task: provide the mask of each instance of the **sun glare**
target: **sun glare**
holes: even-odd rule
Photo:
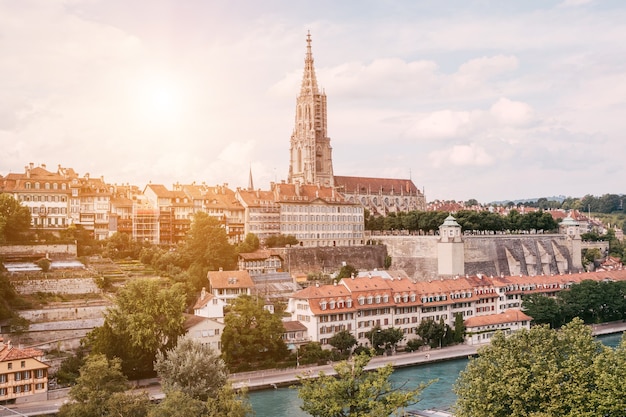
[[[184,99],[182,86],[172,77],[160,76],[144,77],[138,84],[136,93],[136,104],[138,117],[140,124],[147,124],[147,127],[161,128],[166,127],[176,127],[181,121],[183,115]]]

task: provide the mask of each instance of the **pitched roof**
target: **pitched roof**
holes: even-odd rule
[[[293,331],[305,331],[308,329],[305,325],[298,321],[283,321],[283,326],[286,332]]]
[[[532,318],[519,310],[510,309],[500,313],[481,316],[477,316],[466,319],[464,323],[467,328],[510,323],[514,323],[524,321],[530,322]]]
[[[248,272],[246,271],[209,271],[207,275],[210,285],[212,289],[221,288],[251,288],[255,286]]]
[[[32,348],[16,348],[9,343],[7,344],[3,344],[0,350],[0,362],[25,359],[34,359],[40,361],[44,354],[41,350],[36,349]]]
[[[397,194],[398,195],[404,194],[413,195],[421,193],[411,179],[381,178],[342,176],[334,176],[335,185],[341,192],[362,194],[367,193]]]

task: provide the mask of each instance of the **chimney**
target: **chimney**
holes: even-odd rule
[[[206,296],[206,287],[202,287],[202,289],[200,299],[203,300]]]

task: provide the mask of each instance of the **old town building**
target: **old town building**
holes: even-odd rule
[[[0,337],[0,403],[35,401],[47,399],[48,383],[48,370],[49,366],[43,362],[43,352],[39,350],[30,348],[22,348],[14,347],[9,340],[6,344]]]
[[[290,298],[287,309],[292,321],[298,321],[304,325],[311,339],[327,346],[330,338],[339,331],[346,330],[353,334],[359,343],[366,345],[373,343],[367,338],[377,326],[383,329],[393,327],[401,329],[405,336],[402,344],[417,336],[416,329],[423,320],[443,321],[453,328],[456,315],[460,315],[464,319],[470,344],[487,342],[495,330],[513,331],[523,327],[528,328],[531,318],[521,313],[522,295],[540,293],[554,298],[558,292],[584,280],[607,281],[617,281],[626,280],[626,270],[621,270],[574,274],[552,275],[487,277],[481,275],[432,280],[427,282],[415,281],[404,278],[384,278],[373,275],[345,278],[333,285],[314,285],[297,292]],[[475,337],[476,331],[487,336]]]

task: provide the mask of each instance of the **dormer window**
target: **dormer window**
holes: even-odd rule
[[[376,295],[375,300],[375,301],[378,305],[381,301],[381,297],[380,295]]]
[[[396,294],[394,297],[394,301],[397,303],[399,303],[401,300],[401,298],[399,294]]]
[[[332,299],[329,303],[330,310],[331,309],[335,309],[335,301],[333,300]]]
[[[322,301],[321,300],[320,305],[321,310],[326,310],[327,306],[327,302],[326,301]]]
[[[346,302],[346,306],[349,308],[353,307],[352,306],[352,301],[351,299],[347,299]]]
[[[410,297],[411,302],[415,302],[416,300],[416,296],[415,294],[411,294]]]
[[[389,298],[387,294],[386,294],[384,295],[383,296],[383,302],[386,303],[389,301]]]
[[[367,304],[372,304],[373,300],[373,298],[371,295],[367,297]]]
[[[358,299],[358,301],[359,305],[363,305],[365,301],[365,298],[362,296],[361,295]]]

